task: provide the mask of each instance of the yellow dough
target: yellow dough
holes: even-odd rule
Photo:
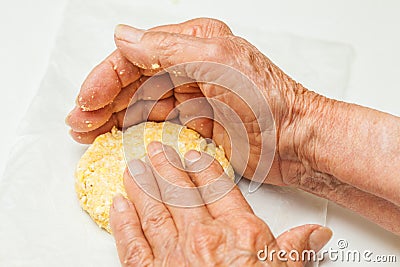
[[[75,175],[75,187],[81,206],[99,226],[111,232],[109,224],[109,210],[114,196],[119,192],[126,197],[126,193],[123,184],[123,175],[126,165],[125,156],[127,161],[134,159],[139,159],[144,160],[146,153],[146,147],[152,141],[159,141],[167,145],[174,147],[182,159],[186,152],[193,149],[199,151],[206,152],[218,160],[224,169],[226,174],[233,179],[234,172],[229,162],[225,157],[225,153],[222,147],[216,147],[213,143],[208,144],[198,133],[184,126],[168,122],[159,123],[151,122],[145,122],[129,128],[123,133],[115,128],[110,132],[99,136],[87,150],[81,158],[78,164]]]

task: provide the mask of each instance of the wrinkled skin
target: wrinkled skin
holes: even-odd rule
[[[244,173],[245,177],[252,178],[256,166],[262,157],[260,150],[261,144],[260,135],[261,127],[272,127],[274,119],[279,132],[290,110],[286,107],[291,106],[288,95],[293,94],[298,85],[253,46],[242,38],[234,36],[229,28],[222,22],[210,19],[197,19],[180,24],[157,27],[146,32],[141,39],[140,45],[131,44],[130,40],[135,33],[144,34],[138,30],[127,26],[117,26],[115,38],[118,49],[92,71],[83,84],[77,100],[77,107],[67,116],[67,122],[71,127],[71,134],[76,141],[83,143],[91,143],[97,135],[108,131],[115,125],[122,128],[126,108],[132,96],[147,77],[157,72],[151,68],[157,65],[164,69],[177,64],[195,61],[208,61],[224,64],[236,69],[248,77],[262,93],[266,100],[259,100],[249,107],[232,93],[220,87],[194,82],[175,87],[174,90],[163,96],[149,114],[149,120],[160,121],[178,116],[178,113],[170,114],[172,109],[183,102],[200,97],[216,99],[224,103],[239,115],[246,129],[249,141],[243,140],[234,141],[236,151],[231,151],[231,141],[224,127],[211,119],[202,117],[190,119],[200,113],[221,115],[219,120],[225,122],[228,118],[204,101],[179,109],[179,117],[189,127],[197,131],[207,138],[211,138],[225,149],[227,155],[239,155],[244,149],[240,146],[249,144],[250,159],[237,160],[231,159],[233,165],[237,172]],[[186,70],[184,77],[165,74],[157,77],[156,83],[161,88],[173,87],[173,83],[179,83],[184,78],[213,81],[218,78],[219,73],[207,73],[208,77],[198,77],[198,69]],[[152,92],[156,86],[151,86],[135,104],[130,107],[130,114],[134,114],[134,118],[130,120],[130,124],[136,124],[144,120],[144,115],[147,111],[145,101],[150,105],[154,99]],[[267,182],[280,185],[286,184],[279,170],[279,153],[271,157],[274,162]],[[251,109],[258,105],[265,106],[269,104],[273,117],[263,118],[258,123]],[[275,139],[275,132],[271,131],[267,138]],[[290,140],[282,140],[283,134],[280,141],[287,147]],[[166,46],[174,49],[166,51]]]
[[[145,164],[138,160],[132,162],[128,165],[133,175],[127,170],[124,175],[124,184],[130,201],[120,196],[115,197],[113,205],[110,211],[110,223],[116,242],[122,266],[281,266],[303,266],[304,262],[298,261],[281,262],[276,257],[271,261],[258,261],[257,252],[267,246],[269,251],[274,250],[297,250],[300,254],[305,249],[318,251],[331,237],[331,231],[327,228],[316,225],[306,225],[295,228],[275,239],[267,225],[255,215],[236,186],[225,197],[215,202],[193,208],[182,208],[171,205],[165,204],[176,198],[199,199],[207,199],[207,191],[193,191],[186,195],[182,187],[192,188],[206,185],[213,181],[217,180],[221,183],[229,185],[234,183],[227,177],[223,175],[223,170],[216,160],[210,165],[203,165],[208,163],[207,154],[201,154],[196,151],[189,151],[185,158],[186,171],[176,168],[173,164],[181,165],[180,159],[173,149],[168,147],[163,147],[161,143],[153,142],[148,146],[149,164]],[[163,179],[180,186],[173,186],[163,183]],[[164,203],[157,200],[162,199]]]
[[[238,70],[252,80],[268,104],[275,126],[276,148],[271,169],[264,182],[279,185],[292,186],[331,200],[356,212],[394,233],[400,234],[400,206],[397,170],[400,147],[398,140],[400,133],[399,118],[361,107],[328,99],[310,91],[291,79],[253,46],[242,38],[233,35],[230,29],[222,22],[210,19],[195,19],[181,24],[161,26],[145,31],[126,26],[117,26],[115,34],[116,50],[91,72],[83,84],[77,99],[77,106],[65,119],[71,128],[72,138],[81,143],[91,143],[97,136],[110,130],[113,126],[122,127],[126,110],[132,96],[149,76],[154,76],[159,71],[178,64],[194,61],[209,61],[228,65]],[[222,203],[227,212],[220,216],[213,216],[209,206],[202,207],[203,215],[183,209],[173,209],[179,214],[187,213],[193,224],[187,224],[188,228],[193,227],[203,234],[199,237],[192,231],[171,229],[168,225],[183,226],[173,215],[172,208],[159,202],[153,203],[136,189],[126,173],[125,182],[131,203],[117,197],[111,212],[114,232],[121,261],[129,266],[141,266],[143,262],[153,265],[171,263],[177,259],[189,264],[195,249],[204,251],[197,254],[199,265],[213,261],[240,265],[244,262],[258,264],[253,255],[242,255],[247,251],[255,251],[263,243],[272,244],[280,248],[308,248],[310,233],[319,226],[303,226],[280,236],[275,241],[264,223],[255,217],[235,187],[225,198],[215,203]],[[253,122],[264,114],[254,114],[233,95],[219,87],[194,82],[181,86],[175,86],[182,77],[165,73],[156,76],[152,86],[146,87],[130,107],[130,124],[140,123],[146,119],[157,121],[173,119],[182,121],[204,111],[214,116],[218,115],[218,109],[204,102],[170,113],[176,106],[189,100],[201,97],[220,100],[235,111],[244,122],[250,146],[250,159],[244,167],[237,161],[232,162],[235,170],[243,170],[245,177],[251,178],[258,162],[266,159],[260,152],[260,133],[266,129]],[[186,125],[223,146],[228,155],[232,152],[227,132],[210,118],[195,118]],[[173,240],[156,245],[149,236],[153,226]],[[152,214],[147,208],[139,205],[156,205],[155,210],[169,210],[159,220],[157,216],[146,218]],[[201,71],[188,68],[181,72],[188,79],[196,79]],[[174,92],[166,92],[159,100],[156,88],[172,88]],[[118,213],[115,208],[118,202],[127,204],[130,208]],[[193,249],[193,244],[204,244],[201,248]],[[146,117],[150,107],[158,99],[155,106]],[[180,173],[181,180],[187,180],[187,175]],[[143,203],[135,195],[139,195],[147,200]],[[238,247],[242,240],[249,246]],[[268,122],[272,119],[267,117],[260,121]],[[236,202],[239,206],[229,210]],[[211,80],[217,78],[210,72]],[[391,144],[385,148],[381,144]]]

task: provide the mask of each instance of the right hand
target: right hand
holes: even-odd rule
[[[122,266],[271,266],[302,267],[307,259],[308,254],[312,260],[312,255],[322,248],[332,235],[331,229],[317,225],[302,225],[288,231],[275,238],[267,224],[258,218],[231,179],[224,175],[221,166],[207,154],[191,151],[185,155],[185,169],[181,164],[181,160],[174,149],[154,141],[148,145],[149,165],[137,159],[130,162],[124,174],[124,184],[129,200],[119,196],[115,197],[110,210],[110,223]],[[213,202],[216,192],[224,193],[224,196]],[[213,190],[195,190],[212,185]],[[233,188],[229,192],[225,192],[224,188]]]

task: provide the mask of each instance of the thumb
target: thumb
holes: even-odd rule
[[[229,27],[223,22],[217,19],[209,18],[195,18],[197,19],[192,19],[181,23],[158,26],[150,29],[150,31],[156,31],[182,34],[205,38],[209,38],[221,36],[226,36],[233,35]]]
[[[332,236],[332,232],[329,228],[317,225],[303,225],[292,229],[280,235],[276,240],[279,247],[287,253],[288,265],[297,267],[304,266],[304,265],[308,259],[317,261],[317,252],[324,247],[326,243],[330,240]],[[304,253],[302,252],[309,249],[308,253]]]
[[[203,38],[186,35],[156,31],[146,31],[123,25],[118,25],[115,30],[115,43],[124,56],[135,65],[144,69],[154,69],[165,68],[184,63],[196,61],[214,61],[221,57],[221,51],[219,43],[220,38]],[[188,72],[187,76],[191,76]]]

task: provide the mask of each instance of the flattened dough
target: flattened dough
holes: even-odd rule
[[[98,136],[91,146],[86,151],[78,163],[75,175],[75,187],[81,206],[99,226],[110,232],[109,219],[109,210],[114,196],[119,192],[126,197],[126,193],[123,184],[123,174],[126,166],[125,155],[127,160],[138,159],[144,160],[146,153],[145,147],[152,141],[159,141],[170,146],[174,147],[181,157],[188,151],[194,149],[194,150],[206,152],[218,160],[224,169],[226,174],[233,179],[234,175],[234,171],[226,158],[222,147],[217,147],[213,144],[207,144],[206,140],[196,132],[184,126],[168,122],[159,123],[151,122],[146,122],[127,128],[124,134],[115,128],[111,132]]]

